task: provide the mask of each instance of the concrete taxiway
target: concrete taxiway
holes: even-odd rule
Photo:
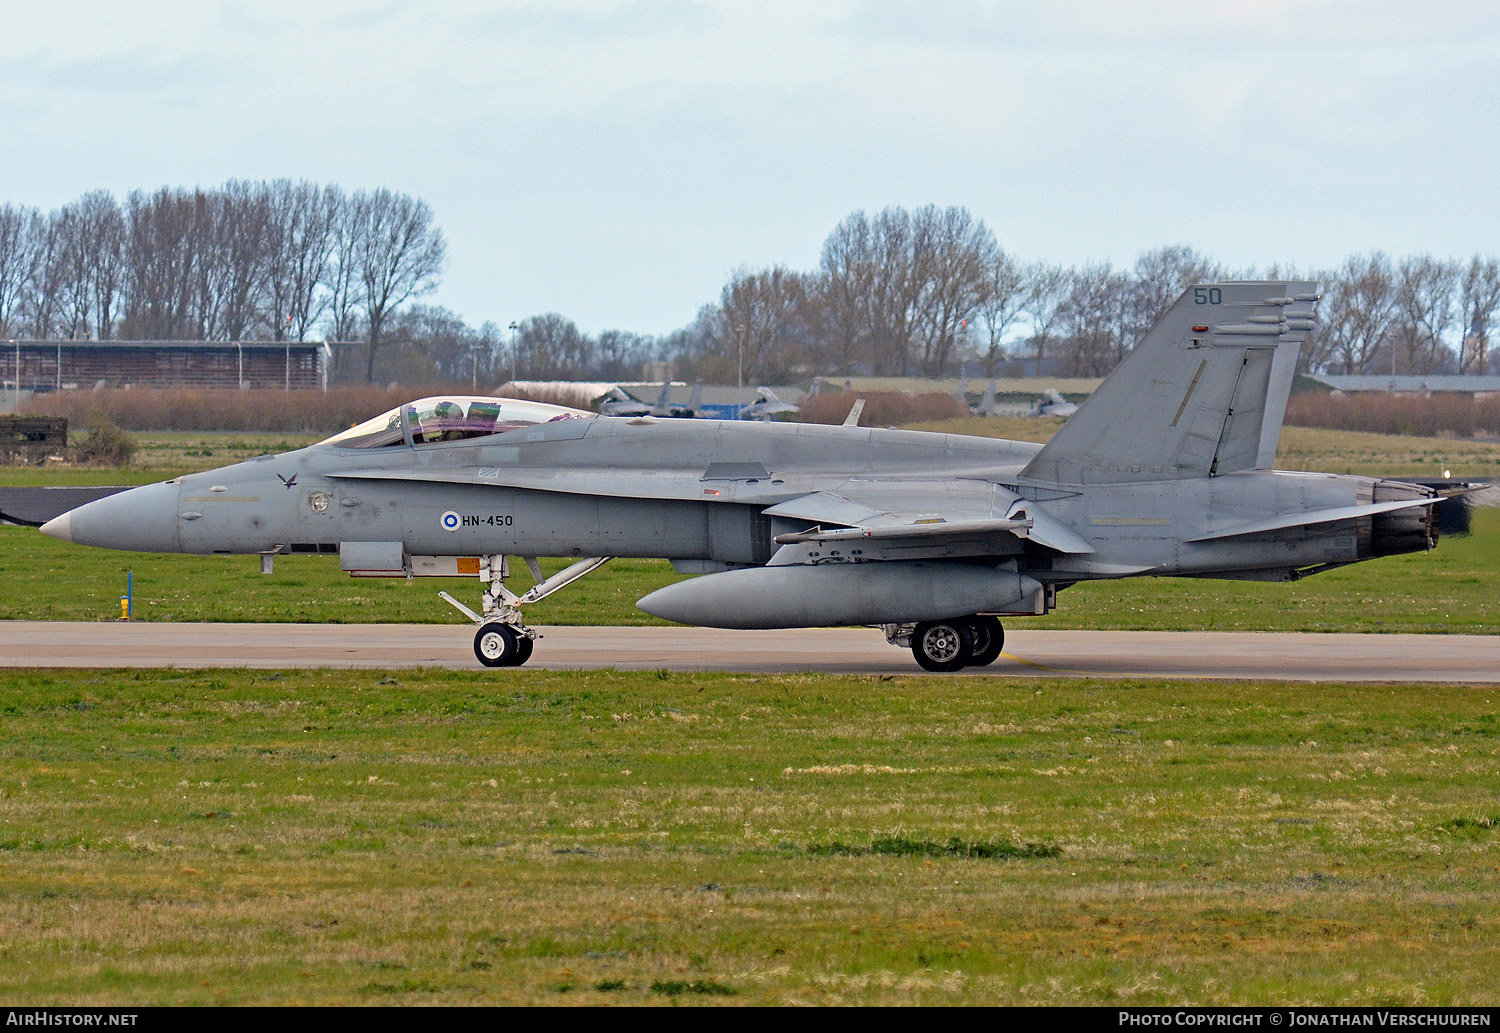
[[[1500,636],[1070,631],[1033,631],[1009,628],[1005,654],[991,667],[966,669],[965,674],[1083,677],[1178,677],[1287,680],[1476,683],[1500,683]],[[493,677],[513,676],[518,669],[482,669],[472,654],[473,628],[459,625],[369,625],[0,622],[0,667],[274,668],[390,668],[430,666],[466,669]],[[532,660],[519,671],[602,668],[751,673],[801,672],[921,675],[909,651],[888,646],[878,631],[863,629],[732,631],[676,627],[543,627]]]

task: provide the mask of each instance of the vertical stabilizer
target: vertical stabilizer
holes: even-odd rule
[[[1026,479],[1077,484],[1116,483],[1203,477],[1271,465],[1301,343],[1312,327],[1317,285],[1304,281],[1247,281],[1192,286],[1181,296],[1022,472]]]
[[[662,416],[670,416],[670,394],[672,383],[670,377],[664,381],[658,398],[651,411],[653,415]]]
[[[992,378],[982,397],[977,410],[979,414],[987,417],[994,416],[996,401],[996,380]]]

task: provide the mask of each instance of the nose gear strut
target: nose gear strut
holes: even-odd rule
[[[530,658],[537,632],[524,624],[521,608],[539,601],[582,578],[607,562],[612,557],[592,557],[579,560],[544,580],[537,558],[528,556],[524,558],[536,584],[521,596],[511,592],[504,585],[505,557],[492,554],[481,567],[480,579],[488,583],[482,598],[482,613],[477,613],[442,590],[439,596],[479,626],[474,642],[475,655],[483,665],[493,667],[520,666]]]

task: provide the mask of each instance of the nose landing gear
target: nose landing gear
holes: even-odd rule
[[[521,607],[538,601],[571,584],[606,563],[611,557],[594,557],[580,560],[544,580],[536,557],[524,557],[536,583],[530,590],[519,596],[509,591],[503,584],[504,560],[503,556],[490,556],[481,569],[480,578],[488,582],[482,601],[482,614],[476,613],[444,591],[439,596],[479,626],[474,640],[474,652],[480,663],[489,667],[510,667],[523,665],[531,657],[537,632],[524,624]]]

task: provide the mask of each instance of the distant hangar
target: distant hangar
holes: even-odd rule
[[[329,344],[319,341],[266,341],[242,342],[50,340],[0,340],[0,378],[8,391],[34,392],[95,387],[326,389],[332,355]]]

